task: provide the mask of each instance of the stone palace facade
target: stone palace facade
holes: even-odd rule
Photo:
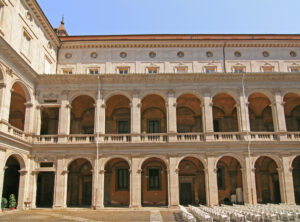
[[[164,206],[173,207],[182,204],[204,204],[212,206],[228,201],[240,203],[277,203],[300,204],[300,35],[127,35],[105,36],[68,36],[63,21],[58,29],[54,30],[35,0],[0,0],[0,192],[5,198],[14,193],[17,198],[19,209],[42,207],[64,208],[69,207],[91,207],[96,209],[114,206],[134,207],[153,206]]]

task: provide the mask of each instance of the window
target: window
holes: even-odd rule
[[[49,59],[45,56],[44,72],[46,74],[50,74],[51,72],[51,63]]]
[[[30,54],[30,46],[31,38],[27,32],[25,30],[23,33],[23,41],[22,48],[22,52],[25,56],[29,56]]]
[[[129,188],[129,172],[127,168],[117,168],[116,177],[116,188],[119,190],[128,190]]]
[[[122,120],[118,121],[118,134],[125,134],[130,133],[129,130],[129,121],[127,120]]]
[[[300,67],[290,67],[290,72],[300,72]]]
[[[148,120],[148,128],[147,126],[148,130],[148,133],[160,133],[160,121],[158,120]]]
[[[158,168],[149,168],[148,171],[148,190],[159,190],[161,186],[160,173],[160,169]]]
[[[90,68],[89,70],[89,74],[99,74],[99,72],[98,68]]]
[[[128,74],[129,72],[129,67],[120,67],[118,68],[119,74]]]
[[[40,165],[41,168],[46,167],[53,167],[53,162],[41,162]]]
[[[245,71],[245,67],[243,66],[237,66],[233,67],[234,74],[235,73],[244,73]]]
[[[208,73],[215,73],[216,71],[216,66],[206,66],[205,68],[205,72]]]
[[[151,74],[157,74],[158,72],[158,68],[156,67],[148,67],[147,70],[148,68],[148,73]]]
[[[73,73],[72,69],[62,69],[62,73],[65,74],[72,74]]]
[[[178,66],[180,67],[176,67],[176,72],[179,73],[186,73],[188,69],[186,66]]]
[[[262,69],[263,72],[273,72],[274,71],[274,67],[272,66],[263,66]]]
[[[225,185],[224,174],[224,168],[222,167],[218,167],[217,170],[217,181],[218,189],[223,190],[225,189]]]

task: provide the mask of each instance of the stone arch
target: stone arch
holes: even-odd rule
[[[252,94],[257,93],[263,94],[265,96],[269,99],[270,103],[273,103],[274,101],[274,96],[272,92],[268,90],[264,89],[252,89],[248,91],[247,90],[246,97],[249,102],[249,98]]]
[[[18,84],[22,89],[24,92],[26,100],[26,103],[30,103],[34,102],[32,100],[33,96],[31,95],[31,91],[28,89],[31,87],[29,87],[22,81],[18,79],[16,80],[14,80],[11,84],[11,89],[13,89],[14,85]]]
[[[104,206],[129,206],[130,202],[130,165],[127,158],[119,157],[113,157],[106,161],[105,162],[104,167],[105,171],[104,176]]]
[[[165,93],[163,93],[159,91],[150,90],[152,91],[147,91],[143,92],[140,96],[141,101],[143,101],[144,98],[151,95],[155,95],[160,97],[164,100],[165,104],[167,100],[167,94]]]
[[[188,154],[185,158],[181,158],[178,164],[178,170],[179,192],[180,205],[196,204],[200,204],[205,205],[206,203],[206,194],[205,171],[205,167],[203,163],[199,157],[194,157]]]
[[[128,92],[122,91],[114,91],[110,92],[106,94],[105,95],[103,98],[105,105],[107,101],[112,97],[117,95],[121,95],[125,97],[131,102],[132,100],[132,94],[131,96]]]
[[[213,98],[218,95],[221,94],[226,94],[232,97],[236,104],[238,104],[239,100],[239,96],[235,91],[226,89],[227,90],[222,89],[218,89],[216,90],[212,93],[211,98]]]
[[[86,96],[92,98],[95,105],[96,97],[93,93],[82,91],[84,92],[78,91],[80,92],[76,92],[72,94],[69,98],[69,103],[72,104],[72,102],[76,99],[81,96]]]
[[[300,129],[300,95],[294,92],[288,92],[290,93],[286,93],[284,97],[283,96],[284,110],[286,123],[287,131],[299,131]]]
[[[90,163],[92,167],[93,170],[94,166],[92,159],[88,157],[77,156],[75,157],[74,157],[70,159],[67,160],[65,165],[64,170],[67,171],[69,167],[72,163],[73,162],[78,159],[84,159]]]
[[[200,100],[201,104],[203,103],[203,96],[199,93],[197,91],[191,90],[183,90],[178,92],[175,94],[176,102],[177,100],[177,99],[183,95],[188,94],[194,95],[196,97]]]
[[[255,169],[255,164],[256,162],[259,158],[264,156],[269,158],[273,160],[273,162],[274,160],[277,166],[277,168],[281,169],[282,167],[282,162],[279,156],[277,155],[275,155],[267,153],[263,153],[257,156],[252,158],[252,168]]]
[[[15,153],[9,153],[6,157],[4,162],[6,163],[6,162],[10,157],[14,157],[18,162],[20,164],[20,168],[21,170],[25,170],[26,168],[26,163],[25,159],[21,154]]]
[[[138,169],[141,170],[141,168],[145,161],[147,161],[149,159],[154,158],[161,159],[167,167],[169,170],[169,162],[167,158],[163,156],[159,155],[151,155],[144,157],[139,163],[138,165]]]
[[[298,89],[286,89],[282,91],[282,98],[283,98],[288,94],[295,94],[300,97],[300,90]]]
[[[197,159],[200,161],[204,168],[205,169],[207,169],[207,163],[206,159],[198,155],[192,154],[187,154],[179,158],[176,164],[176,169],[178,169],[180,162],[184,159],[190,157]]]
[[[100,167],[100,171],[103,170],[105,170],[105,167],[107,163],[113,159],[122,159],[126,161],[130,168],[131,170],[131,162],[129,158],[129,157],[118,155],[114,155],[112,156],[111,156],[108,158],[102,163]]]
[[[224,157],[228,156],[229,157],[235,158],[239,163],[241,167],[241,169],[245,169],[246,165],[245,167],[245,161],[242,156],[232,153],[225,153],[219,156],[218,157],[215,161],[215,165],[214,163],[215,169],[217,168],[217,164],[219,161],[220,160]]]

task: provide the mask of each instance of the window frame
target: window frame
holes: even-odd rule
[[[62,69],[62,74],[67,75],[69,75],[73,74],[73,68],[62,68],[61,71]]]
[[[177,66],[175,67],[176,73],[181,73],[179,74],[183,73],[187,73],[188,71],[188,66]]]
[[[123,66],[121,67],[117,67],[118,73],[118,74],[123,75],[129,74],[130,72],[130,67],[128,66]],[[121,73],[122,71],[126,71],[124,70],[128,71],[125,73]]]
[[[162,190],[162,175],[161,177],[162,172],[162,168],[157,166],[149,166],[151,167],[147,167],[147,190],[150,191],[158,191]],[[158,170],[158,186],[152,187],[150,185],[150,170]]]
[[[147,119],[147,133],[152,134],[159,133],[161,133],[161,119]],[[150,127],[149,122],[156,122],[157,120],[158,124],[158,132],[153,132],[155,133],[152,132],[148,132],[151,130],[149,130],[150,128],[149,129],[149,125]]]
[[[128,119],[120,119],[118,120],[117,121],[117,130],[118,134],[130,134],[130,120]],[[119,133],[119,123],[122,122],[127,122],[128,124],[128,131],[129,132]]]
[[[130,187],[130,175],[128,167],[117,167],[115,170],[115,187],[116,191],[128,191]],[[122,187],[124,186],[118,186],[120,185],[119,180],[119,173],[121,170],[127,174],[126,177],[127,177],[126,182],[126,186]]]
[[[88,68],[88,74],[95,75],[101,74],[100,73],[100,71],[98,67],[92,67]],[[95,73],[91,73],[91,71],[95,71]]]
[[[233,73],[246,73],[246,67],[244,66],[233,66]]]
[[[147,67],[147,74],[154,74],[158,74],[159,72],[159,67]],[[157,72],[153,72],[151,73],[151,71],[155,71]]]
[[[32,37],[27,30],[23,27],[22,34],[21,49],[20,48],[21,53],[25,58],[31,62],[30,59],[31,55],[32,47],[31,48],[33,38]],[[25,44],[27,45],[28,43],[28,45],[25,49]]]
[[[289,72],[296,73],[300,72],[300,66],[290,66],[289,68]],[[296,70],[298,71],[292,71],[293,69]]]
[[[215,66],[206,66],[204,67],[205,73],[209,74],[212,73],[216,73],[217,67]]]
[[[51,74],[51,65],[52,63],[50,59],[47,55],[45,55],[44,66],[44,73],[46,74]],[[49,65],[49,73],[48,73],[46,69],[46,65],[47,61]]]
[[[265,66],[267,65],[263,66],[261,66],[261,71],[265,73],[275,72],[274,71],[274,66],[269,65]],[[269,69],[270,69],[270,71],[266,70]]]

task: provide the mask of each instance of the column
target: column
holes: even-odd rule
[[[203,120],[203,128],[205,135],[206,141],[210,141],[214,140],[214,136],[213,135],[214,131],[213,126],[213,113],[212,108],[213,104],[212,103],[212,99],[209,93],[205,93],[203,99]]]
[[[176,99],[173,91],[171,89],[168,93],[168,100],[166,105],[167,111],[167,129],[168,137],[170,142],[175,142],[177,139],[176,132],[177,134],[177,126],[176,107]]]
[[[169,189],[168,188],[169,194],[169,206],[172,207],[177,207],[179,204],[179,181],[178,170],[177,166],[178,158],[176,157],[170,157],[169,162],[170,163],[169,170],[169,179],[168,183]]]
[[[1,87],[2,97],[0,111],[1,122],[6,123],[0,125],[2,131],[6,132],[8,131],[8,127],[7,125],[9,121],[10,104],[11,102],[11,91],[9,87],[8,87],[4,84],[2,84]]]
[[[245,164],[244,168],[241,169],[242,173],[243,191],[243,193],[244,203],[249,204],[255,204],[257,203],[256,192],[255,173],[255,169],[252,166],[252,158],[248,156],[246,156],[245,159]]]
[[[33,133],[34,119],[34,108],[32,103],[30,102],[26,103],[25,104],[25,108],[26,106],[25,113],[24,130],[24,132],[28,134],[32,134]]]
[[[104,175],[105,171],[104,170],[100,170],[100,166],[102,166],[105,160],[104,158],[100,158],[98,161],[98,167],[96,167],[97,163],[96,164],[97,160],[95,160],[95,169],[93,175],[93,202],[93,208],[96,209],[100,209],[104,207],[104,185]]]
[[[35,171],[34,171],[36,167],[36,163],[34,159],[35,156],[34,155],[30,155],[29,157],[30,163],[30,169],[31,173],[29,175],[29,180],[28,178],[29,183],[28,188],[28,192],[26,202],[30,203],[30,208],[36,208],[36,200],[37,182],[37,177],[39,172]]]
[[[133,94],[131,106],[131,126],[132,142],[140,142],[141,126],[141,102],[139,96],[137,92],[134,92]]]
[[[38,106],[40,105],[36,106],[35,115],[35,121],[33,122],[35,122],[34,126],[35,124],[34,128],[35,126],[34,132],[36,135],[40,135],[41,129],[42,119],[41,121],[42,113],[42,106]]]
[[[66,142],[67,140],[67,135],[69,135],[70,129],[70,114],[71,106],[69,103],[67,96],[68,93],[66,91],[62,93],[61,104],[59,112],[59,125],[58,129],[59,139],[61,142]]]
[[[141,194],[142,190],[141,183],[141,169],[139,168],[139,164],[141,160],[141,158],[139,157],[132,157],[131,168],[130,179],[130,207],[135,208],[141,207]]]
[[[288,156],[283,156],[282,159],[283,167],[280,169],[278,169],[279,180],[280,184],[281,200],[282,203],[289,204],[295,204],[295,198],[294,189],[293,178],[292,169],[290,166],[290,159],[292,159]]]
[[[249,115],[248,102],[247,98],[245,98],[243,93],[241,91],[239,98],[239,106],[236,108],[239,110],[237,110],[239,125],[239,130],[243,135],[245,140],[247,136],[247,132],[250,132],[250,122]]]
[[[276,91],[275,94],[275,102],[273,107],[272,108],[273,117],[274,127],[275,132],[277,132],[280,140],[285,140],[286,138],[286,130],[287,132],[286,124],[284,108],[284,104],[282,96],[280,91]]]
[[[20,211],[21,210],[25,209],[25,205],[26,197],[25,199],[26,191],[28,186],[27,182],[28,178],[28,171],[25,169],[21,169],[20,171],[19,169],[20,177],[19,185],[18,202],[17,207]]]
[[[215,164],[216,158],[214,157],[207,157],[207,167],[205,170],[205,177],[206,189],[206,193],[207,205],[210,206],[217,206],[219,203],[218,198],[218,194],[217,177]]]
[[[0,149],[0,193],[2,198],[3,187],[4,183],[4,175],[5,171],[4,168],[6,163],[5,162],[5,150]]]
[[[98,91],[97,98],[95,106],[95,135],[96,133],[98,137],[100,136],[99,142],[104,140],[105,128],[105,108],[106,108],[104,100],[103,100],[101,91]]]
[[[64,156],[57,156],[57,163],[55,179],[54,190],[54,201],[53,208],[66,208],[67,192],[67,182],[68,172],[65,168],[65,161]]]

